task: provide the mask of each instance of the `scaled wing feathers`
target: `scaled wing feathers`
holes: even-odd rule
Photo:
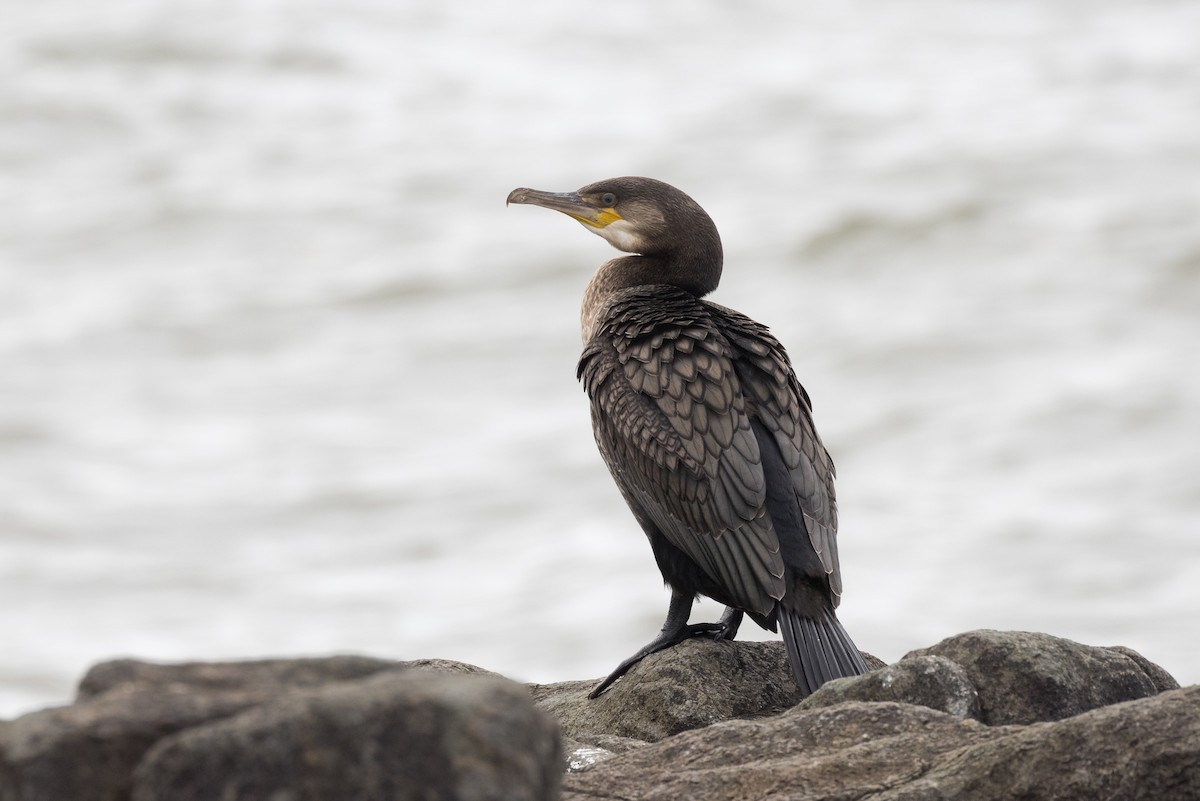
[[[784,349],[764,326],[735,311],[710,303],[711,307],[722,316],[722,327],[739,355],[738,364],[743,390],[756,418],[772,432],[789,472],[812,546],[819,556],[827,575],[835,606],[840,599],[842,588],[837,549],[837,510],[834,486],[835,466],[815,430],[809,397],[796,378]]]
[[[758,442],[749,422],[752,415],[760,418],[775,437],[791,476],[812,540],[837,593],[836,514],[832,488],[832,465],[813,429],[806,395],[796,382],[782,349],[763,327],[738,314],[667,286],[629,289],[614,300],[601,327],[582,353],[578,373],[591,399],[598,446],[626,500],[727,592],[733,605],[768,616],[785,589],[783,556],[765,504],[767,493]]]

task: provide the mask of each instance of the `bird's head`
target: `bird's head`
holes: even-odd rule
[[[719,278],[722,252],[719,235],[709,215],[687,194],[664,182],[644,177],[619,177],[596,182],[573,192],[558,193],[522,188],[515,189],[508,196],[507,203],[536,205],[563,213],[579,222],[621,251],[653,257],[664,262],[675,262],[692,270],[714,267]]]

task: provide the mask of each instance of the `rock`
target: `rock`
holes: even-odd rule
[[[599,680],[532,686],[535,704],[558,718],[565,736],[594,745],[594,736],[604,734],[652,743],[677,733],[733,718],[765,716],[791,707],[801,699],[799,691],[792,678],[781,642],[720,642],[696,637],[646,658],[596,700],[586,696]]]
[[[1177,688],[1178,684],[1166,673],[1130,650],[1094,647],[1039,633],[980,630],[951,637],[931,647],[911,652],[906,658],[923,655],[942,656],[961,665],[978,691],[981,708],[980,720],[990,725],[1021,724],[1062,719],[1106,705],[1151,696],[1168,687]]]
[[[816,708],[851,701],[891,701],[919,705],[951,714],[957,717],[979,719],[981,715],[979,695],[963,667],[944,657],[932,655],[907,657],[899,662],[862,676],[835,680],[827,683],[800,703],[801,708]]]
[[[939,757],[969,744],[1003,736],[1003,731],[922,707],[892,703],[847,702],[833,707],[792,710],[766,719],[729,721],[694,731],[690,731],[600,763],[591,769],[565,777],[563,800],[600,798],[644,801],[688,798],[710,801],[759,798],[790,799],[858,798],[917,777]]]
[[[958,798],[1200,798],[1200,687],[1183,689],[1161,668],[1127,648],[1092,648],[1038,633],[979,631],[958,635],[864,676],[833,681],[800,703],[781,643],[691,640],[646,659],[598,700],[585,698],[595,681],[521,687],[471,665],[433,660],[406,663],[360,657],[159,666],[124,660],[97,665],[82,681],[77,703],[0,723],[0,801],[190,801],[194,799],[302,801],[426,798],[551,798],[565,767],[567,798],[600,797],[619,799],[849,798],[894,801]],[[562,721],[562,745],[550,714]]]
[[[597,700],[586,696],[600,679],[530,686],[536,705],[554,715],[562,725],[567,771],[581,770],[616,754],[677,733],[733,718],[761,717],[787,709],[801,699],[793,679],[782,642],[719,642],[696,637],[645,659]],[[869,665],[882,668],[883,662],[865,653]]]
[[[410,663],[351,655],[338,655],[331,657],[161,664],[129,659],[113,660],[94,665],[80,681],[76,700],[85,701],[119,687],[129,687],[201,691],[248,691],[265,698],[285,690],[320,686],[330,682],[357,679],[385,670],[396,670],[424,666],[428,663]],[[440,662],[448,670],[479,671],[482,669],[460,663]]]
[[[813,709],[798,708],[764,720],[730,721],[699,730],[690,731],[610,759],[564,779],[563,801],[581,801],[598,797],[620,801],[648,801],[687,798],[715,801],[768,797],[782,801],[852,798],[864,801],[928,801],[964,798],[983,801],[1119,798],[1130,801],[1200,797],[1200,686],[1091,711],[1063,721],[1025,726],[992,726],[909,704],[849,702]]]
[[[196,727],[163,740],[148,753],[135,773],[132,801],[208,801],[212,799],[353,799],[357,801],[403,801],[407,799],[460,799],[464,801],[556,799],[562,760],[555,721],[534,707],[525,687],[497,677],[449,675],[423,671],[388,672],[373,677],[287,695],[228,719]]]
[[[570,773],[586,769],[600,761],[647,744],[646,742],[629,738],[600,734],[602,735],[588,735],[586,743],[570,738],[562,738],[565,770]]]
[[[1200,685],[1101,708],[1057,722],[1005,728],[1012,734],[976,744],[937,762],[930,771],[911,783],[876,796],[865,796],[873,801],[908,801],[967,798],[977,801],[1008,801],[1015,799],[1055,801],[1111,799],[1126,801],[1153,801],[1200,798]]]
[[[160,689],[124,688],[84,703],[30,713],[0,728],[0,801],[123,801],[129,797],[133,768],[154,742],[177,731],[244,710],[262,699],[246,693],[212,693],[198,694]]]
[[[318,659],[291,659],[170,665],[121,660],[96,665],[81,681],[77,704],[31,713],[0,727],[0,800],[42,801],[128,799],[132,773],[146,751],[157,741],[180,730],[232,715],[292,691],[359,677],[385,670],[434,669],[456,672],[481,671],[473,666],[441,661],[398,662],[357,657],[338,656]]]
[[[1180,689],[1179,682],[1163,668],[1149,660],[1137,651],[1124,646],[1108,646],[1108,650],[1124,655],[1138,664],[1150,679],[1158,692]]]

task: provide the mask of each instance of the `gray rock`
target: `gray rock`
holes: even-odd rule
[[[617,801],[647,801],[685,798],[718,801],[758,798],[798,801],[836,798],[866,801],[999,801],[1011,799],[1069,801],[1112,797],[1134,801],[1200,797],[1200,686],[1091,711],[1063,721],[1025,726],[992,726],[908,704],[849,702],[813,709],[798,708],[763,720],[727,722],[684,733],[610,759],[565,779],[563,801],[580,801],[600,797]]]
[[[734,718],[761,717],[792,707],[799,699],[782,642],[716,642],[700,637],[648,657],[598,699],[586,698],[598,679],[530,686],[536,704],[559,719],[564,735],[565,762],[568,771],[584,770],[609,757],[683,731]],[[884,663],[864,653],[869,665],[880,667]]]
[[[979,719],[981,714],[979,695],[964,669],[944,656],[924,655],[906,658],[897,663],[858,677],[839,679],[827,683],[798,705],[802,708],[816,708],[851,701],[891,701],[918,705],[945,712],[957,717]]]
[[[914,651],[907,656],[934,655],[945,657],[962,666],[979,694],[982,721],[990,725],[1021,724],[1062,719],[1106,705],[1156,695],[1164,685],[1179,686],[1160,668],[1149,672],[1146,666],[1151,664],[1142,657],[1132,658],[1131,651],[1089,646],[1041,633],[978,630],[951,637],[929,648]]]
[[[1158,692],[1164,692],[1181,688],[1178,681],[1162,667],[1152,662],[1135,650],[1124,646],[1108,646],[1108,650],[1124,655],[1139,665],[1152,682]]]
[[[135,773],[133,801],[249,801],[258,799],[376,801],[454,799],[464,801],[556,799],[561,773],[561,758],[556,722],[534,707],[525,688],[500,677],[439,674],[425,671],[388,672],[364,679],[290,694],[228,719],[193,728],[163,740],[148,753]]]
[[[646,659],[598,700],[585,698],[595,681],[519,687],[471,665],[433,660],[406,663],[358,657],[161,666],[125,660],[98,665],[82,680],[78,703],[0,723],[0,801],[190,801],[194,799],[297,801],[426,798],[550,798],[565,766],[567,798],[847,798],[895,801],[961,798],[1200,798],[1196,773],[1200,760],[1200,688],[1181,689],[1164,670],[1126,647],[1094,648],[1040,634],[980,631],[959,635],[865,676],[831,682],[800,704],[781,643],[688,641]],[[555,725],[538,708],[562,720],[565,749],[561,749]]]
[[[119,687],[130,687],[210,692],[249,691],[266,698],[288,689],[315,687],[332,682],[362,678],[384,670],[405,669],[422,665],[353,655],[339,655],[331,657],[161,664],[129,659],[112,660],[94,665],[80,681],[76,700],[85,701]],[[460,663],[440,663],[452,670],[482,670]]]
[[[633,749],[647,745],[644,741],[610,735],[589,735],[586,742],[568,738],[562,738],[565,772],[576,772],[587,769],[596,763]]]
[[[358,657],[341,657],[163,665],[127,660],[107,662],[92,668],[81,682],[76,705],[33,712],[0,727],[0,801],[63,801],[105,801],[129,798],[132,773],[147,750],[158,740],[181,730],[233,715],[286,693],[389,670],[428,669],[467,673],[481,669],[459,663],[437,661],[396,662]]]
[[[602,734],[653,742],[678,733],[733,718],[758,717],[788,709],[800,700],[800,693],[793,680],[781,642],[718,642],[696,637],[646,658],[598,699],[587,699],[587,694],[599,680],[535,686],[531,688],[536,704],[559,719],[565,736],[584,743],[594,743],[594,737]]]
[[[690,731],[597,764],[591,769],[565,777],[563,801],[603,798],[626,801],[693,799],[708,801],[767,798],[790,799],[860,798],[920,776],[939,756],[959,750],[965,745],[1003,736],[1004,731],[918,706],[890,703],[847,702],[833,707],[792,710],[766,719],[729,721],[694,731]]]
[[[0,801],[123,801],[129,797],[133,769],[152,743],[184,728],[240,712],[262,699],[246,693],[220,693],[198,694],[159,689],[125,688],[108,693],[87,703],[33,712],[0,727]]]
[[[939,761],[917,780],[877,796],[865,796],[876,801],[940,801],[959,798],[975,801],[1091,801],[1095,799],[1120,799],[1124,801],[1162,801],[1200,798],[1200,685],[1139,700],[1103,707],[1062,721],[1006,728],[1012,734],[976,744]]]
[[[596,745],[591,745],[568,739],[564,739],[562,743],[564,760],[564,770],[569,773],[585,770],[597,763],[614,756],[615,752]]]

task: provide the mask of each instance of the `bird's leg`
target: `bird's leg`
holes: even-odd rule
[[[735,638],[743,618],[743,612],[733,607],[727,607],[719,620],[717,624],[709,624],[718,627],[710,633],[713,639],[719,641],[733,641]]]
[[[626,659],[589,693],[589,698],[593,699],[597,697],[636,664],[649,655],[672,646],[692,636],[709,635],[725,632],[728,628],[728,621],[731,617],[728,610],[719,623],[706,623],[687,625],[693,603],[693,597],[673,589],[666,619],[658,636],[632,656]],[[734,632],[741,618],[738,612],[733,628]]]

